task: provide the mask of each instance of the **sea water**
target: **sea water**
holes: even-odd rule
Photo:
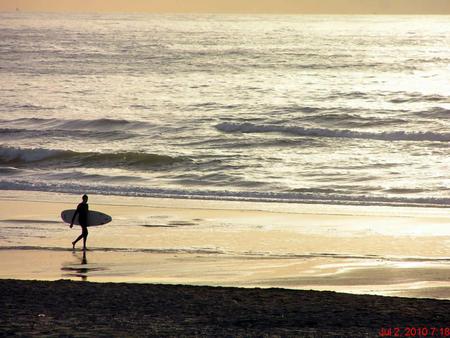
[[[450,16],[329,16],[207,15],[71,14],[0,13],[0,189],[14,189],[141,196],[372,205],[450,206]]]

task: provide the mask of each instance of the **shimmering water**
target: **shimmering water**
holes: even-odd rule
[[[410,205],[450,205],[450,16],[270,16],[55,14],[2,13],[0,17],[0,189],[15,189],[151,196],[288,201],[313,201],[319,203]]]

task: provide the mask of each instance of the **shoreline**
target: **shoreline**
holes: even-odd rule
[[[312,196],[294,197],[293,193],[283,192],[276,193],[264,192],[253,194],[249,192],[237,191],[231,193],[225,190],[217,191],[201,191],[181,192],[176,190],[145,188],[141,191],[130,191],[110,190],[99,188],[93,190],[86,186],[76,186],[64,189],[46,190],[45,185],[40,187],[28,186],[22,186],[13,184],[9,186],[3,186],[1,191],[17,192],[26,192],[40,194],[75,195],[82,195],[87,191],[91,190],[90,194],[98,196],[106,196],[115,198],[158,199],[199,201],[214,201],[220,203],[241,203],[272,204],[315,205],[364,208],[407,208],[430,209],[444,209],[450,206],[450,201],[444,198],[440,202],[435,198],[418,197],[407,200],[403,200],[396,198],[372,197],[371,199],[359,200],[355,198],[333,199],[322,199]]]
[[[443,209],[367,207],[214,201],[184,200],[90,195],[91,210],[103,211],[113,216],[113,222],[104,226],[90,228],[87,257],[85,263],[79,251],[72,252],[70,243],[79,233],[79,228],[70,229],[59,219],[60,211],[73,208],[80,199],[80,195],[13,191],[4,191],[0,205],[0,278],[11,278],[25,280],[58,280],[62,278],[95,282],[128,282],[222,286],[325,290],[358,294],[369,294],[450,299],[450,285],[448,278],[450,267],[450,254],[447,243],[450,243],[449,217]]]
[[[184,336],[189,337],[210,336],[223,337],[228,336],[243,337],[254,336],[269,337],[273,336],[294,337],[379,337],[382,330],[393,333],[397,330],[404,336],[408,329],[433,331],[435,337],[444,337],[449,328],[450,301],[362,295],[352,295],[332,292],[304,291],[277,289],[239,288],[149,284],[77,282],[62,280],[52,282],[34,281],[0,280],[0,332],[5,335],[78,337],[85,336],[137,337],[144,336],[157,337]]]

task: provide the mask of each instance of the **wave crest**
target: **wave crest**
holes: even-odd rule
[[[22,118],[10,120],[0,120],[0,125],[10,127],[17,127],[29,129],[41,128],[53,130],[91,130],[96,131],[101,130],[101,131],[140,129],[149,128],[153,126],[151,123],[140,121],[132,121],[124,119],[118,119],[102,118],[89,120],[85,119],[69,119],[47,118],[37,118]]]
[[[292,126],[285,126],[269,124],[238,123],[224,122],[214,126],[220,131],[227,133],[270,133],[275,132],[289,134],[297,136],[320,137],[359,139],[364,139],[390,141],[425,141],[450,142],[450,133],[420,132],[393,131],[389,132],[353,131],[355,130],[341,129],[311,128]]]
[[[56,162],[76,167],[78,166],[99,167],[135,167],[142,168],[156,166],[168,165],[184,160],[181,158],[164,155],[135,152],[102,153],[96,152],[79,152],[68,150],[53,150],[38,148],[33,148],[27,149],[7,147],[0,147],[0,164],[15,165],[39,164],[42,165],[48,164],[50,165]]]

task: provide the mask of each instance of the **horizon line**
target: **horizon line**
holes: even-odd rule
[[[192,15],[285,15],[289,16],[302,15],[360,15],[369,15],[392,16],[402,15],[407,16],[450,16],[450,13],[424,12],[425,13],[407,12],[330,12],[312,12],[314,11],[306,12],[285,12],[249,11],[149,11],[136,11],[102,10],[27,10],[18,8],[14,10],[0,10],[0,13],[32,13],[55,14],[136,14],[159,14],[174,15],[178,14],[185,15],[189,14]]]

